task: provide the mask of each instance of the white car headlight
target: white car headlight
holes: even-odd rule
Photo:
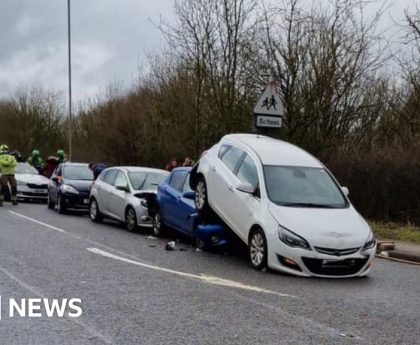
[[[17,185],[22,185],[20,186],[26,185],[26,183],[22,181],[17,179],[17,181],[16,179]]]
[[[305,239],[289,230],[279,225],[278,232],[280,240],[287,245],[291,247],[297,247],[302,248],[307,250],[311,250],[309,244]]]
[[[373,234],[371,230],[368,238],[362,250],[368,250],[373,248],[376,244],[376,239],[375,239]]]
[[[79,194],[79,190],[78,192],[74,187],[69,185],[64,184],[60,186],[62,187],[61,188],[63,192],[68,193],[75,194]]]

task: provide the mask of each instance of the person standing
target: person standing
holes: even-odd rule
[[[57,167],[58,165],[58,161],[57,157],[53,156],[49,156],[47,160],[46,159],[46,163],[43,168],[40,172],[40,174],[48,178],[50,178]]]
[[[17,163],[16,158],[11,153],[7,145],[0,145],[0,170],[1,174],[0,183],[1,187],[0,196],[0,206],[3,206],[3,203],[6,192],[10,184],[11,190],[11,200],[13,205],[17,205],[17,183],[15,178],[15,174]]]
[[[186,157],[183,164],[183,167],[191,167],[195,164],[193,160],[189,157]]]
[[[28,159],[27,162],[36,169],[39,173],[42,171],[43,167],[43,161],[41,157],[40,152],[40,151],[36,149],[34,150],[33,150],[31,155]]]
[[[170,172],[174,169],[178,167],[178,164],[176,158],[172,158],[170,162],[165,166],[165,170],[166,170]]]
[[[95,163],[91,162],[93,163],[89,163],[89,167],[93,173],[94,177],[94,179],[95,181],[98,177],[102,172],[102,171],[106,169],[108,167],[103,163]]]
[[[60,149],[59,149],[56,154],[58,165],[62,163],[66,162],[65,155],[65,154],[64,150]]]

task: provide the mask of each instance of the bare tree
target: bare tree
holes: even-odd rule
[[[251,82],[255,74],[254,57],[256,52],[254,43],[255,39],[257,15],[256,17],[257,0],[177,0],[175,4],[176,25],[163,24],[160,26],[166,37],[171,48],[176,52],[176,56],[182,61],[180,65],[193,75],[195,82],[195,136],[198,140],[197,146],[203,149],[222,134],[240,128],[250,128],[251,120],[249,111],[251,94],[253,98],[255,85]]]
[[[327,151],[341,145],[360,127],[361,117],[370,118],[375,122],[377,104],[372,102],[376,97],[366,97],[365,88],[375,83],[376,73],[386,57],[380,51],[376,51],[378,37],[375,31],[377,22],[380,17],[381,10],[367,22],[363,15],[363,1],[345,0],[333,0],[329,7],[324,7],[316,1],[310,10],[305,10],[300,0],[283,1],[282,6],[266,10],[265,43],[262,48],[266,52],[265,66],[280,83],[287,112],[285,124],[286,136],[289,140],[296,142],[315,152]]]
[[[61,93],[43,90],[42,88],[31,88],[20,87],[12,96],[3,101],[0,112],[0,116],[2,124],[0,131],[0,135],[5,142],[9,143],[9,145],[27,154],[35,148],[41,149],[43,151],[49,151],[53,146],[57,147],[63,143],[63,100]]]

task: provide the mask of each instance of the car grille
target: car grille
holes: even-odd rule
[[[47,195],[47,191],[44,192],[46,193],[40,193],[24,192],[19,192],[20,195],[25,196],[32,197],[30,196],[37,197],[46,197]]]
[[[317,252],[324,254],[336,256],[343,256],[353,254],[359,251],[360,247],[355,248],[341,249],[328,248],[318,247],[314,247]]]
[[[342,276],[353,275],[359,272],[364,266],[369,258],[363,258],[340,260],[325,260],[312,258],[302,257],[302,260],[308,269],[310,271],[314,274],[320,275],[331,276]]]
[[[46,184],[42,184],[40,185],[28,183],[27,186],[28,188],[35,189],[48,189],[48,185]]]

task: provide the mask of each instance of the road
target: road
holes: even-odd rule
[[[146,233],[129,233],[116,223],[95,224],[85,215],[78,213],[60,215],[43,205],[21,204],[16,207],[6,204],[0,211],[0,294],[2,298],[2,319],[0,323],[0,344],[249,344],[420,344],[420,267],[381,260],[377,260],[369,278],[335,280],[299,278],[271,272],[258,272],[248,267],[245,254],[240,250],[232,254],[213,253],[197,251],[187,242],[178,242],[175,251],[165,251],[166,239],[148,239]],[[83,315],[79,318],[42,317],[38,318],[8,317],[6,301],[12,298],[82,298]]]

